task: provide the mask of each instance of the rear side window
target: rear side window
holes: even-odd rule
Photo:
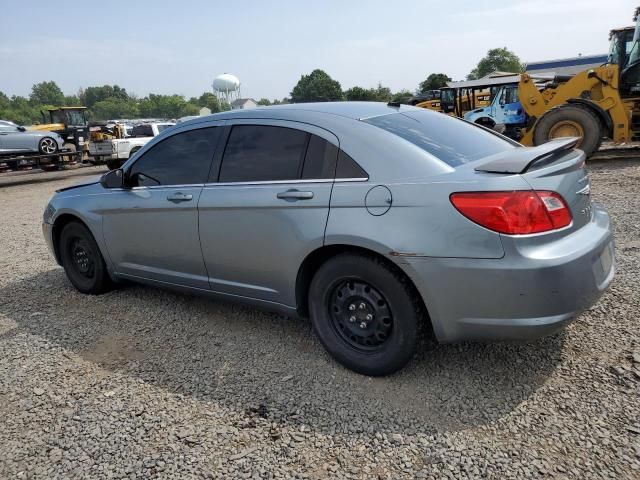
[[[368,178],[368,174],[348,155],[344,152],[341,149],[338,156],[338,162],[336,170],[336,178],[340,178],[359,179]]]
[[[136,160],[129,173],[135,185],[142,186],[199,184],[206,182],[220,130],[219,127],[209,127],[176,134],[158,143]]]
[[[363,120],[367,123],[377,126],[406,140],[426,151],[447,164],[454,167],[491,155],[511,149],[517,146],[500,137],[471,124],[440,113],[424,111],[412,111],[375,117]]]
[[[333,179],[334,177],[338,155],[338,148],[322,138],[315,135],[311,135],[307,149],[302,175],[302,179]]]
[[[281,127],[253,125],[238,125],[233,127],[229,137],[222,162],[219,182],[238,182],[292,180],[300,178],[300,173],[307,146],[309,134],[299,130]]]

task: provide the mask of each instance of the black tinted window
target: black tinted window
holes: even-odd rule
[[[368,174],[348,155],[340,149],[338,156],[338,162],[336,170],[336,178],[368,178]]]
[[[334,178],[337,156],[338,158],[338,148],[322,138],[312,134],[307,149],[304,163],[302,179],[330,179]]]
[[[370,118],[364,121],[388,131],[410,142],[438,158],[451,166],[456,166],[513,148],[513,144],[496,135],[461,120],[437,113],[424,111],[410,111],[412,112],[393,114]]]
[[[206,182],[219,131],[217,127],[212,127],[188,131],[174,135],[162,141],[143,154],[132,166],[130,174],[136,184],[141,185],[166,185],[197,184]]]
[[[298,179],[307,144],[309,134],[298,130],[280,127],[266,126],[242,125],[234,126],[229,137],[223,158],[219,182],[228,182],[286,180]]]
[[[151,125],[138,125],[133,128],[132,136],[138,137],[142,137],[153,136],[153,130]]]

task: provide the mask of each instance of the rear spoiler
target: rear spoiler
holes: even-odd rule
[[[577,137],[565,137],[555,139],[536,147],[524,147],[512,149],[486,157],[479,166],[475,167],[476,171],[495,173],[524,173],[535,163],[554,154],[573,149],[577,144],[580,139]]]

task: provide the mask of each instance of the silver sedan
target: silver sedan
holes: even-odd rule
[[[184,122],[154,138],[121,167],[90,183],[60,190],[45,209],[43,225],[45,239],[73,285],[82,292],[98,295],[124,279],[234,300],[299,316],[309,316],[323,345],[342,364],[362,374],[381,375],[397,371],[413,357],[420,329],[430,332],[440,341],[532,339],[555,332],[594,303],[611,282],[615,271],[613,241],[608,212],[591,201],[584,153],[574,149],[577,139],[560,139],[529,149],[483,128],[443,114],[396,104],[344,102],[290,105],[228,112]]]
[[[40,131],[29,131],[24,127],[13,124],[10,122],[0,121],[0,155],[27,153],[54,154],[63,148],[64,143],[64,139],[58,134],[54,132]]]

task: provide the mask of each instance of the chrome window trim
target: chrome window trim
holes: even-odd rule
[[[339,179],[306,179],[284,180],[258,181],[236,182],[211,182],[204,185],[205,187],[216,186],[231,186],[254,185],[270,185],[287,184],[310,183],[322,183],[345,182],[361,182],[368,181],[368,178],[341,178]]]
[[[129,188],[113,188],[107,190],[111,191],[129,191],[138,190],[176,188],[192,188],[218,186],[268,185],[308,183],[326,183],[365,182],[370,178],[340,178],[338,179],[305,179],[291,180],[269,181],[234,182],[216,182],[193,184],[160,185],[154,186],[136,186]]]

